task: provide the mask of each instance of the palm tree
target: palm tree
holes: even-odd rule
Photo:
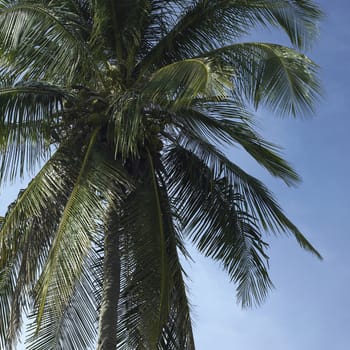
[[[308,47],[316,34],[320,11],[311,0],[140,0],[136,1],[60,0],[0,0],[0,149],[1,185],[30,174],[34,176],[26,189],[22,190],[0,222],[0,348],[12,349],[19,337],[24,315],[29,318],[28,349],[86,349],[97,344],[99,349],[194,349],[190,310],[180,256],[188,257],[185,241],[192,242],[200,252],[218,262],[236,285],[238,299],[244,307],[261,303],[272,286],[267,269],[267,244],[262,236],[266,232],[293,234],[302,248],[320,256],[292,222],[287,218],[270,192],[260,181],[245,172],[224,154],[223,149],[236,143],[274,176],[291,186],[298,182],[299,176],[280,156],[276,146],[264,140],[253,128],[253,115],[248,111],[263,104],[278,114],[295,116],[311,112],[318,95],[317,66],[300,51]],[[288,35],[293,48],[258,42],[239,43],[238,39],[257,26],[279,27]]]

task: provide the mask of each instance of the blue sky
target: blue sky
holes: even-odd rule
[[[321,66],[321,78],[324,89],[324,98],[318,105],[315,117],[307,119],[282,119],[271,115],[265,111],[258,111],[258,122],[261,132],[267,139],[284,147],[283,154],[292,163],[303,178],[303,183],[295,189],[288,188],[272,178],[242,154],[233,149],[231,154],[246,169],[264,181],[276,195],[287,214],[320,251],[324,258],[323,263],[301,249],[293,238],[270,236],[270,273],[276,288],[261,307],[242,311],[235,303],[235,286],[229,283],[226,275],[212,262],[193,253],[196,263],[185,266],[192,279],[188,283],[190,296],[193,306],[196,342],[198,350],[228,349],[253,350],[258,349],[281,350],[344,350],[349,348],[350,304],[348,293],[350,286],[350,258],[348,252],[350,245],[350,199],[349,178],[350,122],[348,115],[350,96],[349,80],[350,76],[350,25],[348,21],[350,4],[347,0],[318,1],[325,13],[319,40],[308,54]],[[4,213],[9,202],[14,199],[18,184],[0,190],[0,214]],[[286,43],[283,37],[274,33],[259,34],[260,40]]]

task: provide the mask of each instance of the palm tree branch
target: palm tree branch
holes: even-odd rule
[[[246,33],[251,27],[258,24],[279,26],[283,28],[289,36],[293,44],[306,47],[309,40],[317,30],[316,22],[321,16],[320,10],[311,2],[289,0],[273,1],[237,1],[227,0],[210,2],[203,0],[190,5],[176,24],[147,55],[137,69],[143,72],[153,65],[169,64],[175,59],[181,59],[188,58],[199,53],[203,48],[212,50],[216,46],[224,45],[233,38]]]
[[[86,64],[89,66],[90,74],[92,71],[101,82],[101,75],[93,57],[92,56],[90,48],[83,44],[85,42],[78,36],[78,32],[74,33],[70,30],[67,27],[62,20],[55,15],[51,8],[44,6],[44,4],[38,5],[39,4],[19,3],[13,4],[12,2],[9,7],[2,6],[0,10],[0,18],[3,17],[5,25],[8,18],[12,18],[12,20],[9,24],[16,27],[17,30],[22,30],[24,34],[29,35],[26,27],[21,28],[21,24],[16,26],[16,21],[11,17],[17,13],[26,12],[35,15],[39,15],[39,17],[34,17],[38,23],[39,18],[39,23],[44,22],[49,25],[58,30],[59,33],[63,35],[67,43],[72,44],[71,48],[75,48],[78,54],[75,58],[75,62],[80,61],[81,57],[85,57],[87,60]],[[12,35],[5,31],[4,35],[5,39],[5,43],[9,43],[15,49],[16,47],[15,42],[10,43],[10,40],[16,40],[15,31]],[[76,63],[72,65],[70,61],[65,68],[72,71],[69,73],[73,74],[73,71],[76,67]],[[32,40],[39,39],[41,32],[36,29]],[[62,47],[58,49],[60,50],[64,49],[65,54],[67,54],[67,49]],[[8,24],[5,29],[0,27],[0,30],[8,30]],[[68,14],[74,17],[73,12]],[[42,38],[43,39],[47,41],[50,39]],[[61,7],[60,11],[64,11]],[[29,25],[25,21],[24,24]],[[25,67],[21,68],[25,70]]]
[[[201,98],[205,98],[213,100],[225,99],[228,95],[228,91],[231,87],[232,70],[228,69],[221,69],[205,58],[191,58],[166,65],[153,73],[142,91],[142,99],[145,104],[150,102],[170,111],[173,112],[182,107],[187,107],[192,104],[194,100]]]
[[[246,209],[244,199],[240,194],[235,191],[228,178],[223,176],[219,177],[201,160],[191,153],[176,156],[176,171],[174,162],[168,169],[172,172],[170,182],[173,194],[177,197],[183,224],[192,241],[203,254],[219,262],[237,285],[237,297],[243,306],[249,306],[253,303],[259,304],[263,301],[272,285],[267,272],[266,261],[268,257],[265,252],[267,245],[262,239],[261,234],[256,227],[256,221]]]
[[[189,302],[187,296],[185,282],[183,276],[185,273],[180,262],[178,251],[184,244],[174,223],[174,217],[176,217],[169,198],[166,183],[161,173],[157,173],[161,184],[160,190],[162,202],[164,227],[167,234],[167,251],[169,263],[169,275],[172,285],[170,296],[170,310],[167,323],[163,330],[158,348],[162,350],[169,349],[180,349],[192,350],[195,348],[192,328]],[[185,252],[185,257],[189,253]]]
[[[173,116],[174,122],[181,130],[179,137],[180,141],[182,136],[194,139],[205,139],[208,143],[212,141],[225,147],[237,144],[245,149],[248,153],[251,156],[274,176],[281,178],[287,185],[292,185],[300,181],[300,179],[297,174],[286,161],[281,158],[277,152],[278,148],[274,145],[266,141],[259,135],[258,135],[248,123],[248,119],[242,120],[241,118],[242,112],[239,108],[236,112],[236,109],[221,103],[215,104],[208,104],[208,110],[205,104],[200,107],[196,107],[180,110]],[[234,114],[228,116],[228,118],[219,116],[221,111],[225,114],[230,111],[234,113],[238,113],[238,117]]]
[[[256,218],[264,230],[269,230],[273,232],[292,233],[296,239],[300,246],[314,254],[319,258],[322,258],[319,253],[303,235],[299,230],[285,215],[269,190],[258,180],[245,172],[235,164],[228,159],[212,145],[203,140],[197,141],[191,140],[190,144],[184,146],[185,148],[178,146],[171,152],[166,155],[166,159],[170,162],[173,162],[172,155],[177,150],[183,152],[189,156],[193,152],[213,171],[218,175],[223,174],[237,193],[241,195],[248,211],[252,217]]]
[[[67,349],[84,349],[93,341],[97,331],[97,317],[100,307],[102,282],[101,263],[103,259],[101,242],[106,234],[108,214],[117,204],[122,202],[123,191],[131,191],[132,186],[126,178],[119,161],[115,160],[106,152],[107,148],[96,143],[91,150],[86,173],[81,181],[79,190],[75,199],[76,203],[72,204],[70,213],[74,220],[67,222],[65,230],[68,231],[61,240],[56,265],[48,293],[40,328],[38,331],[36,321],[41,305],[35,304],[31,317],[33,321],[30,327],[32,333],[29,340],[32,349],[52,349],[56,343]],[[39,299],[44,277],[42,273],[34,291],[34,296]],[[52,253],[54,241],[57,237],[57,230],[62,218],[62,214],[67,207],[65,204],[57,223],[55,230],[56,237],[52,240],[50,253]],[[74,322],[73,314],[80,321]],[[92,310],[95,310],[95,316],[91,318]],[[82,164],[75,167],[80,170]],[[67,201],[72,192],[70,189]],[[84,321],[85,317],[90,319]],[[76,185],[76,180],[72,185]]]
[[[159,320],[159,332],[162,328],[167,319],[169,311],[169,300],[168,272],[167,274],[168,266],[168,262],[166,250],[166,245],[164,228],[163,217],[160,200],[159,187],[156,177],[155,169],[153,159],[148,149],[147,151],[148,160],[152,179],[153,193],[156,205],[157,211],[157,223],[159,226],[159,239],[161,256],[160,257],[161,269],[160,267],[161,275],[160,302],[159,311],[160,311]]]
[[[1,248],[0,269],[7,275],[1,280],[4,284],[2,288],[6,288],[6,280],[13,285],[7,292],[7,298],[0,303],[5,306],[12,304],[12,310],[7,312],[6,316],[11,316],[12,321],[7,326],[1,327],[2,331],[12,333],[11,341],[15,342],[20,324],[15,320],[20,320],[21,314],[31,303],[32,297],[30,292],[48,253],[51,240],[51,235],[55,228],[55,219],[60,215],[62,207],[66,200],[66,192],[70,187],[70,182],[66,176],[66,172],[70,166],[75,166],[66,162],[67,155],[65,148],[61,146],[29,184],[25,190],[21,191],[16,201],[10,205],[1,226],[0,233]],[[5,333],[0,338],[4,339]]]
[[[50,152],[50,145],[53,141],[51,134],[59,120],[55,118],[57,112],[61,109],[61,100],[70,95],[59,87],[37,82],[25,82],[11,87],[6,85],[0,87],[0,99],[1,103],[0,110],[0,123],[1,127],[0,136],[0,150],[1,182],[9,176],[12,181],[17,174],[19,168],[21,177],[25,169],[28,171],[33,171],[36,164],[42,162]]]
[[[47,350],[62,347],[68,350],[83,349],[89,348],[92,344],[97,334],[97,323],[99,304],[96,289],[100,285],[97,283],[98,277],[98,270],[95,265],[102,259],[100,255],[96,250],[92,250],[84,261],[80,278],[76,282],[70,300],[60,314],[52,312],[45,315],[39,333],[35,336],[36,330],[36,324],[32,323],[28,328],[28,333],[33,335],[28,337],[27,341],[29,350]]]
[[[39,330],[46,303],[47,294],[54,270],[58,267],[55,266],[57,262],[58,256],[61,253],[60,248],[60,244],[64,236],[66,227],[70,218],[72,208],[75,204],[80,187],[86,172],[89,159],[100,128],[96,128],[92,134],[86,151],[84,157],[76,182],[70,195],[62,215],[57,231],[56,235],[51,248],[47,263],[42,274],[42,285],[40,293],[40,302],[37,317],[37,331]]]
[[[317,65],[309,58],[293,49],[284,46],[268,43],[262,43],[253,42],[249,43],[243,43],[225,46],[211,51],[205,52],[198,57],[210,58],[222,64],[229,65],[234,69],[234,85],[238,92],[242,92],[248,100],[253,102],[256,108],[262,102],[273,110],[283,115],[291,114],[294,116],[299,113],[308,112],[313,111],[315,101],[319,98],[320,92],[320,85],[316,77]]]

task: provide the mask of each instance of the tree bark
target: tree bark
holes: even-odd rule
[[[118,232],[114,231],[114,232],[107,231],[106,234],[104,244],[104,261],[103,292],[99,323],[99,338],[97,348],[97,350],[117,350],[117,330],[118,316],[117,312],[120,290],[120,271],[121,267],[120,263],[119,242]]]

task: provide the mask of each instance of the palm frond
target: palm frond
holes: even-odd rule
[[[179,138],[180,144],[182,137],[201,140],[202,139],[209,143],[213,142],[226,148],[234,145],[241,146],[261,165],[273,175],[281,179],[288,185],[293,185],[301,181],[298,175],[290,166],[278,153],[278,147],[264,140],[259,134],[255,132],[251,125],[250,116],[241,106],[234,103],[221,101],[216,103],[202,103],[196,107],[180,110],[172,117],[174,122],[181,131]]]
[[[196,98],[211,96],[212,100],[226,97],[231,86],[230,80],[232,76],[232,71],[228,69],[223,71],[220,67],[211,65],[210,60],[200,59],[188,59],[176,62],[161,68],[154,73],[142,92],[144,99],[166,107],[170,106],[174,110],[180,106],[187,106]]]
[[[0,341],[5,347],[16,342],[20,330],[23,313],[28,311],[33,304],[32,289],[45,262],[56,226],[56,221],[62,211],[67,198],[67,192],[72,187],[71,180],[75,176],[74,169],[76,165],[68,155],[67,148],[61,147],[30,183],[26,189],[20,192],[18,199],[10,206],[7,213],[2,222],[0,233],[1,254],[0,258],[1,284],[1,297],[2,313],[0,318],[3,323],[0,334]]]
[[[87,29],[82,21],[80,16],[64,6],[61,2],[57,4],[50,4],[30,2],[23,1],[2,1],[0,8],[0,36],[2,44],[3,55],[8,58],[8,66],[19,75],[26,75],[28,79],[46,79],[50,81],[62,82],[68,85],[76,80],[78,76],[93,77],[99,81],[99,71],[84,38]]]
[[[36,303],[32,315],[33,323],[30,328],[33,333],[29,339],[31,349],[52,349],[59,344],[68,349],[85,349],[86,345],[92,343],[96,334],[97,315],[100,301],[98,291],[94,297],[95,288],[98,289],[100,277],[99,264],[102,257],[98,250],[98,243],[105,233],[104,222],[108,208],[111,204],[119,199],[125,189],[130,189],[130,184],[126,180],[119,163],[111,158],[103,151],[90,143],[90,149],[86,150],[85,157],[82,163],[78,168],[79,172],[68,196],[60,216],[57,221],[55,232],[39,279],[34,290]],[[47,275],[50,258],[58,261],[49,271],[51,275]],[[68,207],[70,216],[63,228],[65,216]],[[43,293],[45,287],[43,283],[47,283],[47,293]],[[45,306],[45,311],[41,313],[42,302]],[[55,255],[53,257],[53,249],[57,249]],[[41,321],[38,328],[38,317]],[[67,331],[68,324],[72,325]],[[85,174],[81,175],[84,168]],[[90,317],[94,312],[95,317]]]
[[[312,1],[308,0],[294,0],[284,1],[276,0],[271,7],[271,11],[273,18],[271,22],[275,26],[281,27],[285,32],[287,34],[293,45],[300,49],[309,48],[316,37],[317,37],[319,29],[318,27],[319,21],[323,15],[319,6]]]
[[[310,59],[304,55],[290,48],[279,45],[267,43],[243,43],[228,46],[203,54],[203,57],[215,58],[222,64],[230,65],[234,71],[233,83],[236,90],[236,94],[242,94],[257,107],[262,103],[280,115],[291,115],[295,116],[307,114],[313,112],[315,103],[319,97],[320,85],[316,77],[317,69],[317,65]]]
[[[5,83],[0,88],[0,184],[7,180],[13,181],[18,175],[21,177],[26,173],[32,174],[38,165],[48,158],[50,151],[50,147],[53,142],[53,134],[59,122],[57,114],[62,108],[61,102],[68,94],[58,87],[47,84],[36,82],[25,82],[12,85]]]
[[[96,139],[98,131],[97,128],[91,137],[89,145],[87,149],[77,178],[75,184],[66,204],[54,238],[47,262],[41,275],[37,292],[37,298],[39,307],[37,318],[37,329],[40,328],[45,306],[50,299],[56,295],[56,306],[59,311],[62,306],[62,304],[69,299],[75,280],[80,275],[82,262],[86,256],[91,244],[89,237],[89,233],[97,230],[96,224],[90,219],[97,208],[101,210],[90,194],[88,189],[82,186],[83,180],[86,175],[88,160],[91,155],[91,151]],[[69,276],[64,272],[69,270],[73,272]],[[68,236],[67,231],[70,233]],[[65,287],[63,290],[62,285]]]
[[[144,138],[142,134],[142,106],[139,97],[132,93],[125,93],[115,98],[112,103],[112,115],[110,136],[111,140],[115,147],[115,155],[121,154],[124,159],[128,157],[138,157],[140,147],[144,142]]]
[[[163,210],[163,214],[164,230],[166,234],[167,252],[169,263],[169,276],[171,287],[169,299],[169,313],[167,322],[162,331],[158,346],[158,350],[173,350],[178,349],[191,350],[195,350],[192,326],[192,321],[190,311],[190,306],[187,294],[184,278],[185,273],[181,265],[178,252],[178,249],[182,251],[185,257],[189,254],[183,250],[184,244],[182,236],[179,231],[180,227],[175,224],[173,218],[177,216],[175,209],[168,195],[166,185],[161,174],[158,175],[161,183],[160,191],[161,195],[161,203]]]
[[[169,30],[170,28],[174,27],[182,12],[189,4],[192,0],[171,0],[165,2],[161,0],[153,0],[145,2],[145,17],[137,20],[137,28],[140,28],[140,47],[137,53],[137,63],[141,62],[142,60],[152,48],[154,48]],[[136,13],[136,11],[132,13]]]
[[[299,47],[307,46],[318,32],[317,23],[321,15],[319,8],[312,1],[278,0],[264,0],[248,1],[227,0],[211,1],[201,0],[193,3],[183,10],[183,14],[174,27],[170,28],[164,37],[149,53],[140,65],[141,72],[152,65],[157,67],[177,61],[195,56],[204,51],[210,51],[218,47],[229,44],[236,38],[250,31],[255,27],[260,25],[267,26],[277,26],[285,30],[293,44]]]
[[[70,298],[74,287],[75,281],[80,275],[83,262],[88,253],[91,248],[91,235],[98,231],[98,222],[104,219],[105,205],[101,198],[101,190],[107,188],[104,193],[106,204],[110,201],[109,197],[119,195],[116,191],[110,192],[110,183],[106,181],[110,179],[111,171],[107,172],[105,176],[97,175],[96,172],[89,172],[89,162],[99,129],[96,129],[90,138],[89,144],[87,148],[73,188],[61,216],[49,254],[36,288],[36,298],[38,307],[37,314],[37,329],[39,329],[44,312],[52,307],[59,313],[63,309]],[[119,176],[118,180],[124,183],[123,178]],[[90,176],[94,176],[92,180]],[[105,187],[101,187],[102,183]]]
[[[258,180],[245,172],[235,164],[228,159],[219,151],[213,146],[201,140],[201,142],[192,140],[184,148],[176,146],[167,153],[166,158],[169,165],[169,174],[173,174],[175,180],[177,175],[181,176],[176,169],[176,161],[180,162],[182,158],[177,158],[177,156],[187,158],[197,157],[202,161],[209,166],[209,169],[219,176],[224,176],[237,194],[239,194],[244,202],[245,206],[244,211],[257,220],[258,225],[265,230],[273,232],[290,233],[295,237],[300,246],[321,258],[320,254],[317,251],[308,241],[297,228],[285,215],[277,203],[270,191]],[[206,186],[209,186],[210,182],[206,182]]]
[[[36,335],[36,323],[32,322],[28,327],[27,332],[32,335],[27,338],[28,350],[45,350],[54,349],[81,350],[90,348],[94,343],[97,336],[97,327],[98,313],[100,300],[96,291],[99,285],[98,283],[100,274],[98,264],[102,259],[101,254],[94,250],[92,250],[84,261],[80,278],[76,282],[70,299],[60,314],[47,312],[42,322],[41,328]],[[34,313],[31,318],[36,318]]]
[[[237,285],[237,299],[244,307],[254,304],[260,304],[265,298],[272,285],[271,281],[268,275],[266,262],[268,258],[265,251],[267,246],[258,230],[256,219],[251,215],[243,197],[240,193],[236,191],[226,176],[218,176],[200,159],[191,152],[178,149],[173,152],[174,159],[168,170],[171,176],[169,181],[173,195],[177,197],[183,224],[193,242],[201,252],[219,262]]]

